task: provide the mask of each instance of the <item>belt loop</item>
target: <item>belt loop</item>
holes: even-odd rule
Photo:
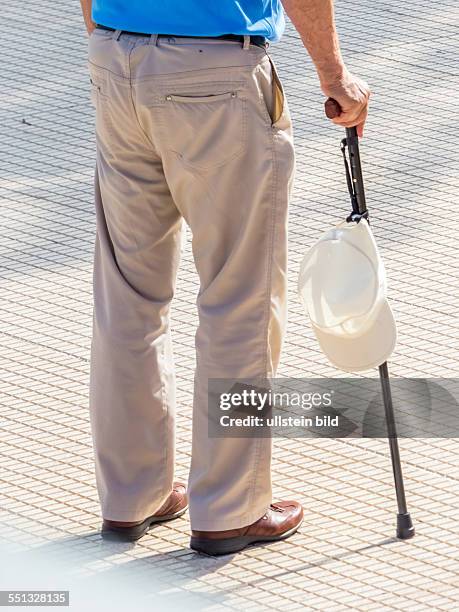
[[[249,50],[250,46],[250,36],[248,35],[244,35],[243,49],[245,50]]]
[[[149,43],[147,44],[155,46],[157,45],[158,35],[159,34],[153,34],[150,36]]]
[[[114,31],[112,35],[113,40],[117,40],[116,41],[119,39],[122,32],[122,30],[118,29]]]

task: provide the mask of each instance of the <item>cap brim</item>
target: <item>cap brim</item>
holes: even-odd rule
[[[327,333],[312,324],[314,331],[322,350],[333,365],[345,371],[352,372],[359,372],[377,367],[385,362],[394,350],[397,336],[395,319],[388,302],[384,300],[375,319],[365,332],[356,337],[346,337]]]

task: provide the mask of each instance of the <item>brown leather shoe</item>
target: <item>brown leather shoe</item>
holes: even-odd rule
[[[254,543],[275,541],[286,539],[297,531],[303,521],[303,507],[296,501],[284,501],[272,504],[264,516],[249,526],[225,531],[192,531],[190,546],[194,550],[211,555],[222,555],[237,552]]]
[[[106,539],[120,541],[136,541],[146,533],[152,524],[168,521],[179,517],[185,513],[188,508],[188,500],[186,492],[186,485],[180,482],[173,483],[173,490],[168,498],[158,512],[142,521],[138,522],[123,522],[104,519],[101,532],[102,537]]]

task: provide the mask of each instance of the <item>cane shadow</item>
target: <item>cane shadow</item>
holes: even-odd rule
[[[295,566],[290,567],[286,570],[265,577],[259,578],[253,581],[247,582],[248,585],[253,586],[262,582],[264,583],[268,580],[274,580],[297,573],[303,578],[305,578],[304,571],[320,567],[323,567],[334,562],[341,561],[367,551],[377,549],[400,541],[395,537],[390,537],[382,540],[378,542],[360,547],[353,550],[348,550],[340,554],[323,556],[316,561]]]

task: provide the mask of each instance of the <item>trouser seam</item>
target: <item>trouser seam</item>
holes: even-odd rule
[[[165,390],[164,371],[165,373],[165,349],[167,338],[168,326],[164,333],[161,353],[162,359],[162,364],[158,368],[161,384],[161,392],[162,404],[166,411],[164,420],[165,424],[165,438],[166,442],[164,445],[165,449],[164,456],[164,468],[162,471],[162,475],[163,487],[168,475],[169,440],[169,426],[170,408],[167,401]]]
[[[269,327],[270,315],[270,306],[272,287],[272,261],[274,250],[275,228],[275,211],[277,203],[277,194],[276,190],[277,182],[277,168],[274,138],[271,128],[269,131],[273,169],[272,174],[271,206],[270,208],[269,227],[268,250],[266,276],[266,285],[265,308],[263,329],[264,331],[264,348],[262,354],[262,370],[264,378],[268,376]],[[250,488],[249,499],[249,507],[252,506],[255,494],[258,467],[260,462],[261,444],[263,438],[257,436],[254,451],[254,463]]]
[[[269,326],[271,315],[272,278],[272,274],[274,250],[274,245],[276,233],[276,225],[275,221],[276,217],[277,201],[277,162],[275,150],[274,136],[271,130],[271,147],[273,168],[272,183],[272,203],[270,211],[270,232],[268,246],[267,286],[266,293],[265,328],[265,344],[263,370],[266,376],[268,376],[268,363],[269,341]]]
[[[143,128],[140,121],[135,105],[134,101],[132,84],[131,63],[131,56],[136,47],[135,42],[127,55],[127,60],[129,80],[129,96],[135,122],[138,126],[139,130],[143,137],[145,142],[149,144],[153,148],[153,152],[157,150],[147,133]]]

